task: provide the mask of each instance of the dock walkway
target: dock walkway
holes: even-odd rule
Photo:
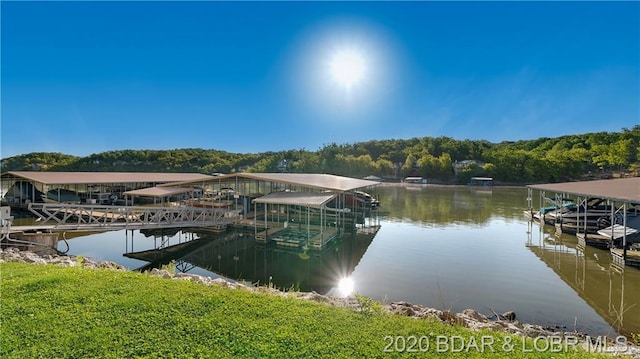
[[[143,229],[164,228],[213,227],[231,224],[237,217],[237,213],[233,211],[214,208],[180,207],[113,206],[98,205],[51,204],[30,204],[28,210],[36,216],[36,224],[21,226],[14,226],[10,227],[10,233],[29,231],[95,230]]]

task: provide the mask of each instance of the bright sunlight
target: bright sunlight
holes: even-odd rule
[[[347,277],[345,277],[340,280],[338,284],[338,289],[340,294],[344,297],[346,297],[352,294],[354,290],[354,283],[352,279]]]
[[[331,75],[334,81],[344,87],[350,89],[354,85],[363,80],[366,70],[366,64],[362,55],[358,52],[351,49],[341,50],[333,55],[330,62],[330,69]]]

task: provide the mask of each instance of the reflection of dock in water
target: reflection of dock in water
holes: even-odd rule
[[[634,268],[624,268],[614,263],[608,251],[579,244],[576,238],[567,235],[557,236],[542,232],[539,240],[529,241],[527,247],[562,279],[566,283],[590,306],[614,328],[622,334],[636,333],[640,331],[640,306],[637,301],[640,296],[640,271]]]
[[[366,251],[376,233],[367,235],[361,234],[347,235],[337,238],[322,250],[310,250],[304,247],[295,249],[274,245],[267,245],[256,243],[254,238],[250,235],[237,236],[235,240],[219,244],[215,242],[207,243],[181,259],[197,266],[232,279],[243,280],[262,285],[271,284],[282,289],[294,289],[304,291],[315,291],[319,293],[326,293],[335,286],[340,279],[350,275]]]
[[[619,248],[611,248],[610,251],[612,255],[612,258],[615,263],[620,266],[624,266],[626,265],[640,268],[640,251],[636,250],[626,250],[626,259],[623,249]]]
[[[167,264],[173,260],[176,261],[202,246],[207,242],[212,240],[219,241],[230,240],[229,236],[222,234],[214,238],[205,236],[205,234],[211,233],[206,230],[192,229],[198,233],[188,232],[188,238],[181,239],[179,243],[175,244],[171,244],[179,234],[181,228],[171,228],[159,230],[141,230],[141,233],[148,237],[152,236],[157,239],[159,239],[159,243],[155,243],[155,249],[133,252],[128,252],[123,254],[124,257],[150,262],[136,270],[143,271],[155,268],[159,268],[163,265]],[[130,241],[133,242],[133,237]]]
[[[289,248],[271,244],[261,244],[256,242],[252,233],[233,231],[217,234],[201,234],[200,239],[178,244],[161,249],[124,254],[128,257],[153,262],[143,268],[159,267],[173,260],[199,267],[213,273],[235,280],[240,280],[263,285],[271,284],[281,289],[294,289],[304,291],[314,291],[325,294],[335,287],[340,279],[351,274],[371,243],[377,231],[371,230],[345,235],[334,240],[322,250],[310,250],[306,247],[298,248]]]
[[[154,249],[137,252],[125,253],[123,255],[124,257],[150,262],[146,265],[136,270],[143,271],[159,267],[163,264],[169,263],[172,260],[178,259],[186,255],[198,247],[202,245],[201,241],[199,239],[195,239],[185,242],[184,242],[158,249]]]

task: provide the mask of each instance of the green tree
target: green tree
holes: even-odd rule
[[[409,176],[413,174],[414,168],[416,165],[416,160],[415,156],[411,153],[410,152],[407,156],[403,166],[402,167],[402,172],[403,176]]]

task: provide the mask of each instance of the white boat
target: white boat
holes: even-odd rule
[[[612,243],[614,247],[621,247],[623,243],[623,238],[625,241],[627,246],[640,242],[640,220],[640,216],[636,216],[632,217],[627,217],[627,226],[620,224],[615,224],[597,231],[598,234],[609,239]]]
[[[613,240],[621,240],[625,235],[627,239],[637,236],[640,232],[637,228],[627,227],[619,224],[615,224],[615,225],[604,228],[597,231],[597,233],[601,235],[609,238]]]
[[[584,205],[577,205],[574,203],[568,203],[557,209],[549,212],[545,214],[544,219],[546,223],[552,223],[561,228],[563,232],[571,233],[575,233],[586,228],[587,233],[594,233],[598,230],[612,225],[611,216],[611,205],[602,205],[603,199],[591,199]],[[615,223],[621,223],[621,215],[616,215],[614,219]]]

